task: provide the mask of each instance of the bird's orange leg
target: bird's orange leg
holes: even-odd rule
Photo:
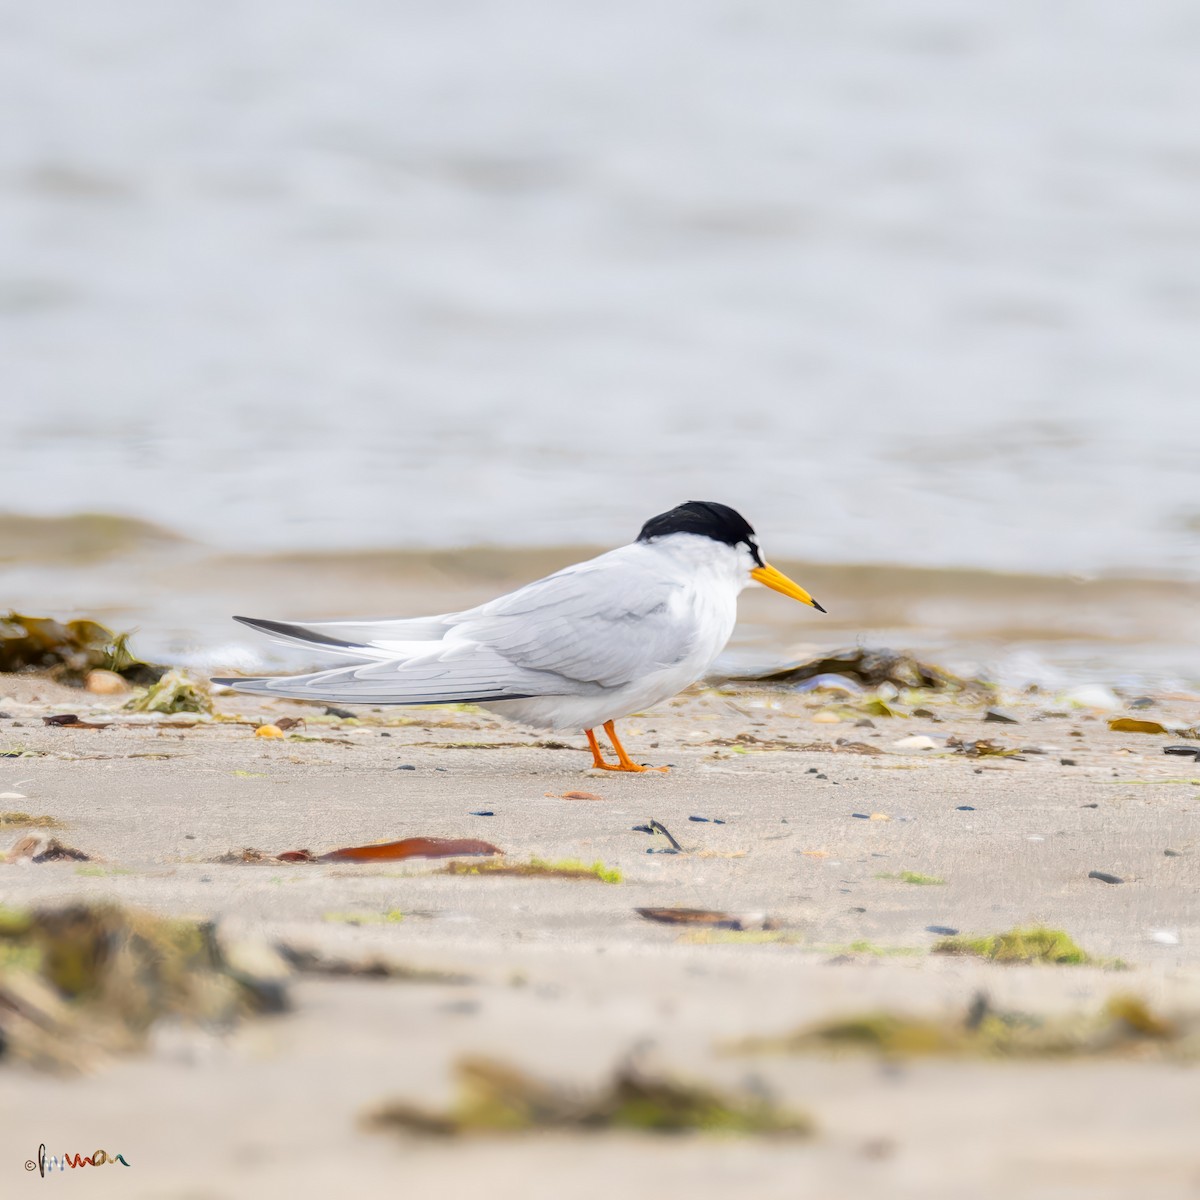
[[[618,756],[618,764],[614,766],[605,763],[605,769],[629,772],[636,772],[657,771],[665,773],[669,771],[669,767],[647,767],[634,763],[628,756],[617,735],[614,722],[610,720],[603,725],[604,730]]]
[[[584,731],[587,737],[593,756],[593,769],[615,770],[620,769],[606,762],[602,754],[596,737],[592,729],[588,729]]]

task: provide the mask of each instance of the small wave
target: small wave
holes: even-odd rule
[[[182,544],[186,539],[164,528],[140,519],[116,514],[82,513],[60,516],[37,516],[14,513],[0,513],[0,563],[88,563],[121,556],[145,549],[160,549],[169,544]]]

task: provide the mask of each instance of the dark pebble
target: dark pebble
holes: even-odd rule
[[[825,780],[829,777],[823,773],[817,773],[815,777],[818,779]]]
[[[404,764],[396,767],[395,770],[406,771],[414,771],[417,769],[415,765],[409,764]]]
[[[1092,803],[1087,803],[1080,806],[1083,808],[1098,809],[1099,804],[1094,802]]]
[[[868,718],[863,718],[858,720],[854,723],[854,727],[865,728],[875,728],[874,722]]]
[[[469,815],[480,817],[490,817],[494,816],[494,812],[490,810],[478,810],[476,811],[472,811]]]
[[[1088,878],[1094,879],[1109,884],[1121,884],[1125,881],[1123,878],[1106,872],[1096,871],[1089,871]]]
[[[817,774],[819,769],[812,767],[807,769],[806,773],[811,774]]]
[[[393,737],[391,733],[385,731],[381,732],[379,736],[384,738],[388,738]]]
[[[1183,852],[1173,849],[1168,848],[1163,851],[1164,855],[1170,857],[1178,857],[1183,856]]]
[[[325,706],[323,709],[324,715],[338,717],[336,718],[347,719],[354,718],[355,712],[332,706]]]
[[[196,835],[190,834],[185,835],[185,840],[196,840]]]
[[[936,925],[925,926],[926,932],[946,936],[953,936],[958,934],[959,930],[952,927]]]
[[[1060,758],[1060,765],[1067,766],[1073,766],[1077,765],[1077,760],[1070,758]]]
[[[868,910],[864,907],[858,906],[854,906],[847,910],[850,912],[854,913],[863,914]]]
[[[871,815],[862,813],[851,813],[852,817],[858,819],[860,819],[869,820]]]
[[[1163,753],[1167,755],[1189,757],[1200,759],[1200,746],[1176,744],[1163,747]]]
[[[1014,724],[1019,723],[1017,719],[998,710],[990,709],[985,712],[982,722],[989,723],[993,723]]]
[[[957,806],[956,811],[975,811],[975,807],[968,805],[960,805],[962,806]]]
[[[0,711],[0,719],[12,719],[11,715],[7,712]]]
[[[694,815],[688,817],[689,821],[698,822],[710,822],[714,824],[725,824],[725,819],[709,818],[702,816]]]
[[[1139,697],[1130,702],[1129,707],[1133,709],[1146,709],[1155,706],[1155,700],[1149,697]]]

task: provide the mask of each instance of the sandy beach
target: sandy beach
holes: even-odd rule
[[[996,1007],[1044,1016],[1095,1009],[1115,994],[1136,994],[1161,1013],[1200,1009],[1200,840],[1197,823],[1200,766],[1161,752],[1178,737],[1109,731],[1111,713],[1058,707],[1049,697],[1006,697],[1015,724],[982,723],[983,704],[931,693],[930,717],[828,718],[845,699],[762,687],[701,688],[623,724],[631,750],[643,761],[672,764],[669,775],[607,776],[588,770],[582,737],[563,747],[475,710],[366,711],[349,723],[297,703],[218,695],[219,720],[121,715],[119,703],[32,677],[4,677],[0,748],[2,806],[62,821],[54,836],[92,856],[88,863],[0,863],[0,904],[18,909],[81,898],[218,920],[248,936],[466,977],[461,982],[295,978],[291,1013],[249,1020],[225,1037],[164,1025],[146,1053],[66,1078],[16,1068],[0,1073],[9,1181],[39,1146],[123,1151],[133,1167],[97,1170],[86,1182],[91,1194],[154,1197],[319,1196],[402,1187],[411,1195],[570,1196],[1072,1197],[1195,1196],[1200,1192],[1200,1098],[1193,1069],[1142,1054],[1067,1063],[728,1053],[729,1042],[879,1009],[957,1021],[979,991]],[[633,1052],[673,1074],[715,1085],[759,1086],[815,1122],[810,1140],[563,1133],[449,1140],[365,1129],[361,1114],[388,1099],[436,1107],[449,1101],[455,1060],[481,1054],[570,1086],[595,1085]],[[215,861],[244,849],[315,851],[415,836],[486,838],[512,862],[573,859],[620,871],[620,881],[446,874],[436,859],[374,864],[288,864]],[[1038,924],[1064,930],[1106,966],[1009,965],[929,953],[947,930],[979,935]],[[634,909],[674,906],[719,910],[740,918],[747,932],[655,924]],[[1181,725],[1195,721],[1195,699],[1162,697],[1134,714]],[[988,737],[1021,757],[969,757],[944,743]],[[256,722],[305,717],[282,739],[255,737]],[[104,730],[44,726],[42,716],[69,710]],[[637,828],[654,820],[669,830],[683,851]],[[929,735],[928,751],[893,745],[911,735]]]

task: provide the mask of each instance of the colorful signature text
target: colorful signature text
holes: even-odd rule
[[[65,1172],[68,1166],[73,1169],[86,1166],[96,1166],[121,1164],[126,1167],[131,1166],[122,1154],[109,1154],[103,1150],[96,1150],[90,1156],[65,1154],[61,1156],[47,1155],[45,1143],[39,1146],[37,1160],[26,1160],[24,1168],[28,1171],[38,1170],[43,1179],[47,1172],[57,1169],[61,1172]]]

